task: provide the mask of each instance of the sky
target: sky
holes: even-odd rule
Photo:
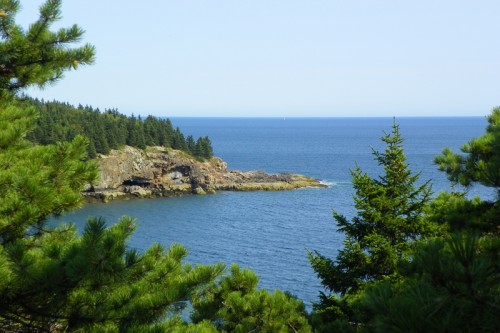
[[[27,93],[36,97],[98,107],[102,110],[113,107],[126,114],[178,117],[293,117],[438,116],[485,116],[500,103],[500,39],[498,23],[499,0],[376,0],[133,0],[64,0],[62,8],[63,19],[53,28],[68,27],[75,23],[86,31],[83,41],[96,46],[96,63],[67,73],[62,81],[43,90],[31,89]],[[18,22],[25,27],[37,19],[42,0],[22,0],[23,11],[18,15]]]

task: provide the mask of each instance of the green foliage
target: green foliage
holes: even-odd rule
[[[447,226],[451,231],[464,230],[474,230],[482,233],[499,234],[500,198],[500,108],[494,108],[488,119],[488,124],[485,134],[463,145],[461,149],[463,154],[453,154],[449,148],[444,149],[442,155],[435,157],[435,163],[439,165],[439,169],[446,172],[451,182],[469,187],[476,183],[496,189],[498,195],[494,201],[485,201],[480,198],[468,199],[465,193],[441,193],[433,202],[429,210],[429,217],[439,223]]]
[[[435,239],[420,246],[408,268],[408,278],[399,284],[381,283],[367,290],[364,302],[374,315],[373,328],[375,332],[495,332],[500,326],[500,272],[499,257],[500,243],[498,238],[480,238],[471,234],[456,234],[444,239]]]
[[[477,196],[472,199],[467,198],[465,193],[456,192],[450,193],[446,192],[442,192],[432,201],[428,208],[428,219],[447,227],[449,231],[453,232],[460,231],[467,231],[480,232],[484,234],[490,233],[491,234],[500,232],[499,228],[500,205],[498,201],[494,202],[480,200],[482,199]]]
[[[0,240],[5,244],[26,235],[28,231],[35,232],[34,226],[41,228],[41,223],[48,215],[61,213],[78,206],[81,201],[79,191],[83,186],[96,178],[97,172],[93,164],[83,162],[86,158],[86,140],[80,136],[75,137],[72,142],[44,147],[34,146],[22,139],[32,125],[35,114],[34,109],[22,109],[0,102],[0,185]]]
[[[139,117],[122,115],[116,109],[110,109],[102,112],[89,106],[80,106],[76,108],[66,103],[41,101],[24,97],[17,102],[24,107],[34,107],[39,114],[37,125],[32,132],[28,133],[28,139],[42,145],[71,140],[77,135],[83,135],[89,139],[88,154],[92,159],[99,154],[107,154],[112,149],[118,149],[123,146],[127,145],[143,149],[147,146],[164,146],[185,151],[198,158],[211,158],[214,154],[208,137],[197,139],[203,142],[203,149],[199,151],[195,149],[196,145],[191,135],[192,142],[188,145],[180,129],[174,129],[170,120],[149,116],[144,121]]]
[[[54,83],[63,77],[64,71],[94,62],[94,47],[88,44],[75,48],[69,48],[70,45],[80,41],[84,31],[76,25],[66,28],[61,28],[55,32],[50,31],[51,26],[61,18],[61,0],[49,0],[40,6],[38,20],[32,24],[25,30],[15,23],[15,17],[21,7],[18,0],[0,0],[0,54],[0,96],[6,96],[16,92],[20,89],[35,85],[41,87]]]
[[[195,150],[195,156],[199,156],[203,158],[208,159],[212,157],[213,156],[213,152],[210,139],[206,136],[205,137],[201,137],[197,139]]]
[[[187,252],[181,245],[172,245],[167,252],[160,245],[153,245],[143,255],[126,247],[126,242],[135,228],[135,222],[130,218],[123,218],[116,224],[107,229],[102,219],[90,219],[82,236],[78,237],[74,227],[62,226],[39,237],[23,239],[4,247],[3,257],[9,262],[8,266],[12,280],[0,290],[3,296],[0,308],[0,325],[3,329],[18,327],[25,330],[42,331],[55,327],[68,331],[141,331],[159,322],[167,311],[174,314],[183,308],[190,293],[218,276],[224,268],[220,265],[192,267],[181,263]]]
[[[466,193],[449,193],[443,192],[438,195],[427,208],[427,218],[445,227],[453,233],[446,237],[421,242],[412,255],[412,259],[397,270],[403,278],[398,281],[383,281],[368,289],[362,298],[372,317],[365,323],[372,331],[379,332],[496,332],[500,324],[500,248],[498,216],[500,216],[499,195],[495,201],[484,201],[477,197],[471,199],[467,198]],[[441,170],[447,173],[451,182],[469,187],[475,183],[499,189],[500,145],[499,127],[500,121],[500,109],[496,108],[488,118],[489,124],[484,135],[471,141],[462,147],[462,155],[453,154],[447,147],[435,160]]]
[[[0,109],[0,238],[0,331],[25,331],[36,332],[59,331],[113,332],[120,331],[160,331],[171,323],[165,320],[165,315],[169,312],[171,320],[175,320],[175,314],[183,308],[191,293],[213,281],[224,270],[222,265],[192,267],[181,262],[188,252],[180,245],[173,245],[168,252],[158,245],[154,245],[142,254],[127,248],[126,243],[135,228],[135,222],[129,218],[123,218],[116,225],[106,228],[103,220],[90,218],[82,236],[78,236],[74,227],[62,225],[54,229],[44,223],[50,214],[58,214],[77,207],[81,201],[80,189],[96,177],[96,166],[86,161],[86,140],[77,135],[72,142],[43,146],[36,146],[22,138],[34,124],[35,111],[31,108],[24,109],[2,102]],[[209,333],[211,325],[201,324]]]
[[[25,34],[13,22],[13,17],[19,6],[18,1],[0,1],[0,30],[3,40],[0,46],[0,249],[0,332],[217,332],[220,325],[232,331],[246,332],[252,330],[267,332],[310,332],[302,303],[280,292],[256,291],[257,278],[253,273],[233,268],[233,276],[222,279],[220,286],[214,281],[223,273],[224,265],[194,266],[182,263],[188,251],[180,245],[172,245],[168,251],[156,243],[143,253],[127,247],[127,242],[135,228],[135,221],[127,216],[111,227],[106,227],[104,219],[90,218],[81,237],[73,226],[63,225],[53,228],[45,224],[48,216],[65,212],[78,206],[81,201],[80,191],[84,185],[94,180],[97,173],[96,165],[88,162],[87,141],[80,133],[89,138],[89,152],[95,154],[125,143],[144,148],[148,144],[171,145],[185,150],[189,147],[179,129],[173,130],[171,121],[154,118],[125,117],[112,110],[101,113],[88,107],[79,106],[77,110],[65,104],[14,99],[17,90],[34,84],[42,86],[60,78],[68,60],[76,68],[78,62],[90,63],[94,50],[88,46],[73,51],[66,46],[80,37],[81,31],[75,26],[73,31],[60,30],[55,36],[46,29],[59,15],[60,1],[48,0],[40,9],[41,17]],[[199,304],[213,303],[212,316],[204,317],[197,311],[197,323],[187,324],[178,315],[190,298],[198,300]],[[201,138],[195,143],[191,136],[189,148],[200,152],[199,158],[209,158],[212,154],[209,138]],[[224,302],[213,302],[213,294]],[[249,289],[243,293],[239,285]],[[61,108],[69,112],[59,112]]]
[[[489,124],[484,135],[469,142],[461,147],[462,154],[454,154],[448,147],[443,150],[442,155],[435,157],[435,162],[439,165],[439,169],[446,172],[450,181],[469,187],[472,183],[476,182],[489,187],[500,188],[500,152],[500,107],[496,107],[487,119]]]
[[[188,151],[186,150],[188,149],[186,143],[184,136],[178,127],[177,127],[175,131],[173,132],[172,141],[172,148],[184,151]]]
[[[222,332],[312,332],[305,316],[305,311],[302,302],[280,291],[270,292],[266,290],[257,290],[258,278],[251,270],[240,270],[238,266],[234,264],[231,268],[231,275],[225,277],[218,283],[198,294],[192,300],[194,311],[192,318],[193,322],[209,321]]]
[[[408,167],[402,146],[403,140],[399,133],[399,128],[395,122],[391,133],[385,133],[381,140],[387,144],[384,153],[373,151],[376,160],[384,169],[384,174],[374,179],[357,167],[351,173],[355,190],[354,201],[358,214],[350,220],[336,212],[333,214],[340,232],[345,233],[344,247],[340,250],[335,260],[327,258],[316,252],[309,253],[310,262],[325,288],[331,292],[337,293],[341,296],[321,294],[320,303],[315,305],[316,314],[323,318],[323,322],[327,325],[338,320],[356,322],[363,321],[357,299],[366,286],[374,282],[383,280],[396,281],[401,278],[398,269],[399,262],[407,260],[416,241],[439,232],[437,226],[423,218],[424,209],[429,201],[430,189],[428,182],[418,185],[419,174],[413,175]]]
[[[154,245],[143,253],[127,248],[127,241],[135,228],[135,222],[129,218],[123,218],[116,224],[107,229],[102,219],[90,219],[82,235],[78,236],[74,227],[63,225],[53,229],[45,224],[45,218],[52,214],[58,214],[78,206],[81,200],[79,192],[83,185],[96,177],[96,166],[86,161],[86,140],[77,135],[71,143],[59,143],[55,145],[36,146],[23,138],[34,124],[36,113],[33,108],[23,109],[3,102],[0,115],[0,179],[3,185],[0,192],[0,330],[40,332],[53,331],[114,332],[215,332],[219,329],[244,332],[255,329],[266,332],[310,331],[302,303],[279,291],[272,293],[256,290],[257,278],[253,273],[234,268],[232,277],[224,278],[218,286],[214,280],[224,271],[221,264],[209,266],[193,266],[181,263],[188,251],[176,244],[167,251],[158,245]],[[199,311],[196,323],[187,325],[177,315],[190,298],[199,299],[200,295],[205,295],[204,302],[215,293],[223,302],[213,303],[212,316],[203,317]],[[218,322],[224,322],[224,327],[218,327]]]
[[[76,26],[53,33],[48,30],[51,24],[59,18],[61,1],[48,0],[40,8],[40,19],[25,32],[13,22],[19,7],[19,1],[0,1],[0,142],[0,332],[114,332],[215,331],[214,327],[206,322],[190,328],[175,315],[186,303],[192,293],[214,281],[223,271],[223,265],[193,266],[181,263],[188,251],[176,244],[167,251],[157,244],[142,253],[127,248],[126,242],[135,228],[135,222],[129,218],[123,218],[116,224],[107,229],[102,219],[90,219],[82,235],[78,236],[74,227],[63,225],[53,229],[45,223],[48,216],[61,213],[78,207],[82,199],[80,192],[84,185],[96,179],[97,167],[87,161],[87,140],[79,134],[85,134],[91,141],[92,152],[109,150],[111,146],[127,140],[126,126],[128,119],[112,111],[102,116],[98,110],[76,110],[72,113],[58,113],[57,106],[70,109],[68,105],[23,101],[14,98],[18,90],[33,85],[43,86],[61,78],[64,70],[93,62],[93,47],[88,45],[75,49],[68,48],[70,44],[80,39],[83,31]],[[139,119],[133,122],[143,136],[143,122]],[[43,147],[26,140],[28,133],[31,139],[38,138]],[[79,116],[83,117],[78,124],[70,121]],[[107,132],[114,134],[111,140],[107,140]],[[144,143],[139,137],[138,146]]]
[[[84,32],[76,24],[69,28],[62,28],[54,32],[50,31],[51,26],[61,18],[61,0],[49,0],[40,6],[40,17],[26,31],[15,23],[15,17],[21,8],[18,0],[0,0],[0,63],[0,98],[6,100],[17,94],[20,90],[32,86],[42,87],[56,82],[63,77],[64,71],[73,69],[75,70],[80,66],[94,63],[94,47],[88,44],[74,48],[69,47],[73,44],[80,41]],[[67,104],[55,102],[44,102],[24,98],[24,102],[19,105],[22,109],[32,105],[40,115],[35,129],[28,138],[38,144],[53,144],[64,141],[70,141],[79,134],[89,139],[88,152],[91,159],[98,154],[104,154],[125,144],[144,149],[148,145],[160,145],[188,151],[184,137],[178,129],[174,130],[170,121],[148,116],[145,121],[132,117],[128,118],[120,114],[115,110],[108,110],[103,114],[89,107],[80,106],[77,110]],[[213,156],[212,147],[204,146],[200,153],[193,156],[200,158],[209,158]],[[193,150],[192,154],[198,151]]]

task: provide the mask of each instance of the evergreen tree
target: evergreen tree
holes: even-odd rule
[[[187,152],[191,154],[192,155],[197,156],[196,151],[196,144],[194,139],[192,135],[189,135],[186,139]]]
[[[468,199],[464,193],[449,193],[443,192],[433,201],[428,210],[429,218],[448,227],[452,234],[444,238],[432,239],[422,244],[414,251],[412,260],[406,265],[400,268],[400,274],[406,277],[397,283],[382,282],[367,290],[363,301],[374,317],[370,324],[376,332],[426,331],[439,332],[496,332],[500,326],[500,271],[499,204],[500,200],[498,196],[492,201],[484,201],[480,198]],[[453,183],[459,183],[468,187],[478,183],[495,188],[498,194],[498,174],[500,166],[500,109],[496,108],[488,118],[489,124],[484,135],[471,141],[462,147],[462,155],[453,154],[447,147],[435,160],[441,170],[446,172]]]
[[[205,149],[202,138],[201,137],[196,140],[195,150],[194,148],[194,154],[196,157],[203,158],[203,157],[205,154]]]
[[[410,264],[402,272],[407,278],[398,283],[383,282],[368,289],[363,301],[373,316],[369,326],[376,332],[496,332],[500,326],[500,270],[499,259],[500,243],[499,238],[480,237],[470,234],[457,234],[429,241],[419,246]]]
[[[493,109],[491,115],[487,117],[488,125],[485,134],[478,138],[472,140],[461,147],[462,154],[456,154],[452,152],[450,148],[445,148],[440,156],[435,157],[435,162],[439,165],[439,169],[446,172],[451,182],[467,186],[477,182],[483,185],[497,189],[497,192],[500,196],[500,164],[500,134],[500,107]]]
[[[188,145],[180,129],[173,130],[171,121],[149,116],[143,121],[133,115],[129,118],[119,113],[116,109],[106,110],[103,114],[89,106],[75,108],[69,104],[54,101],[50,102],[41,102],[23,95],[15,101],[22,107],[34,107],[40,115],[37,121],[37,125],[32,132],[28,133],[27,138],[31,141],[42,144],[53,144],[57,142],[72,140],[78,133],[88,138],[90,142],[88,151],[90,157],[95,157],[97,153],[106,155],[110,149],[116,149],[125,144],[143,149],[147,146],[154,146],[159,145],[183,150],[199,158],[210,158],[213,154],[211,143],[208,137],[199,138],[198,149],[193,137],[189,138],[192,142]]]
[[[118,147],[125,145],[126,145],[127,137],[128,136],[127,129],[127,118],[123,115],[119,114],[115,116],[114,121],[116,121],[117,127],[117,131],[116,136],[118,144]]]
[[[357,167],[351,173],[355,190],[354,202],[358,213],[351,221],[337,212],[333,214],[340,232],[345,233],[344,248],[340,250],[335,261],[316,252],[308,254],[313,268],[327,290],[341,295],[320,293],[320,303],[315,305],[316,316],[326,325],[343,325],[341,321],[357,322],[364,319],[357,317],[359,293],[374,281],[387,280],[395,281],[398,277],[397,267],[400,260],[407,260],[415,240],[435,234],[437,227],[423,219],[423,213],[431,192],[428,182],[418,185],[419,174],[414,175],[408,168],[402,145],[403,140],[399,132],[399,127],[395,122],[391,133],[385,133],[381,140],[387,144],[384,152],[372,151],[376,161],[384,168],[384,175],[374,179]]]
[[[172,141],[172,148],[175,149],[186,151],[187,149],[186,141],[185,140],[184,136],[178,127],[177,127],[173,134]]]
[[[172,147],[174,134],[174,131],[172,123],[169,118],[165,120],[162,120],[162,128],[160,136],[160,145],[168,147]]]
[[[88,143],[87,150],[88,156],[91,160],[92,159],[96,157],[97,157],[97,151],[93,142],[92,141]]]
[[[79,192],[83,185],[93,181],[98,173],[92,164],[83,162],[85,158],[86,140],[82,137],[77,137],[70,143],[63,143],[52,146],[33,146],[23,139],[29,129],[33,125],[36,114],[33,109],[21,109],[0,101],[0,166],[0,177],[2,185],[0,189],[0,241],[4,244],[10,243],[18,239],[26,236],[28,231],[35,231],[34,226],[38,226],[47,216],[53,213],[59,214],[78,205],[81,199]]]
[[[142,121],[141,121],[133,115],[129,118],[127,118],[127,130],[128,136],[127,134],[126,144],[133,147],[137,147],[143,149],[146,147],[146,143]]]
[[[495,108],[488,117],[488,124],[485,134],[472,140],[461,147],[462,154],[455,154],[449,148],[445,148],[440,156],[436,156],[435,161],[441,171],[445,171],[453,185],[460,184],[466,186],[467,190],[475,184],[479,184],[496,189],[496,198],[492,200],[483,200],[478,197],[471,199],[467,198],[466,192],[441,193],[433,202],[430,208],[430,218],[439,223],[447,225],[453,231],[466,229],[479,231],[483,233],[500,233],[499,226],[500,206],[500,108]]]
[[[94,144],[97,153],[101,154],[105,154],[109,153],[110,149],[107,138],[110,133],[106,132],[105,125],[101,120],[102,118],[99,113],[90,113],[89,122],[87,126],[87,133],[90,133],[89,138]]]
[[[78,206],[82,199],[80,192],[83,186],[94,181],[97,174],[96,166],[87,159],[86,138],[78,135],[69,143],[38,146],[24,139],[34,126],[37,113],[33,107],[25,107],[25,101],[14,100],[13,95],[16,90],[31,84],[42,85],[61,76],[65,63],[59,58],[61,67],[37,71],[2,82],[0,98],[0,214],[0,331],[9,332],[217,332],[216,326],[208,318],[191,325],[184,322],[176,313],[185,306],[188,299],[210,294],[216,279],[223,272],[223,265],[193,266],[182,263],[188,251],[179,245],[172,245],[168,251],[159,245],[154,245],[142,253],[128,247],[126,243],[136,226],[133,219],[125,217],[112,227],[107,227],[102,219],[90,218],[81,237],[74,226],[63,225],[53,228],[45,224],[48,216],[63,213]],[[308,331],[301,304],[280,293],[272,295],[262,291],[262,305],[248,314],[240,301],[230,309],[238,311],[232,316],[246,318],[240,332],[250,327],[264,331]],[[40,31],[59,14],[60,1],[49,0],[41,8],[41,22],[36,23],[34,32]],[[10,18],[17,8],[17,1],[0,1],[0,19]],[[57,119],[64,121],[56,125],[52,139],[58,141],[70,134],[60,124],[70,120],[67,114]],[[79,116],[99,119],[100,110],[82,106],[77,109]],[[0,70],[11,66],[14,59],[0,52]],[[21,60],[37,63],[38,50],[25,50],[32,58]],[[141,119],[131,122],[144,136]],[[224,319],[228,325],[239,322],[232,319]],[[13,22],[3,22],[4,35],[8,26]],[[71,136],[79,131],[72,127]],[[42,49],[51,58],[50,50]],[[64,31],[58,33],[58,37],[64,37]],[[177,129],[176,134],[183,139],[182,134]],[[45,46],[29,45],[35,48]]]
[[[143,124],[141,120],[139,120],[135,122],[133,129],[133,134],[132,134],[136,139],[137,140],[135,146],[141,149],[145,149],[146,147],[146,139],[145,137]]]
[[[49,215],[62,213],[78,206],[82,202],[80,192],[84,184],[94,181],[97,174],[96,166],[86,161],[86,140],[78,135],[72,142],[38,147],[25,140],[25,136],[34,127],[36,114],[35,108],[23,108],[9,95],[19,88],[35,83],[40,85],[60,77],[67,64],[58,58],[50,62],[54,67],[29,68],[32,72],[25,75],[22,66],[17,66],[11,54],[1,51],[0,70],[8,69],[21,74],[6,81],[1,76],[0,117],[0,241],[0,331],[7,332],[151,332],[183,330],[185,325],[175,315],[192,293],[215,279],[222,271],[222,265],[192,267],[181,262],[187,251],[179,245],[173,245],[168,252],[158,245],[151,246],[144,254],[127,248],[126,242],[135,228],[133,219],[123,218],[116,225],[106,228],[103,219],[90,219],[81,237],[76,230],[73,226],[48,227],[45,222]],[[0,6],[2,39],[17,34],[15,43],[23,43],[25,35],[10,21],[18,6],[16,1],[1,1]],[[43,29],[58,15],[60,1],[49,0],[41,8],[41,20],[33,25],[25,38],[34,38],[33,33],[42,32],[44,42],[50,44],[50,40],[45,39],[52,35]],[[53,55],[44,45],[28,44],[26,49],[18,49],[20,61],[38,64],[39,51],[50,59]],[[56,34],[63,46],[70,41],[63,31]],[[213,330],[212,325],[202,323],[194,329]],[[3,50],[11,46],[8,42],[1,42]],[[54,52],[64,55],[66,48]],[[31,46],[42,50],[30,50]],[[86,112],[93,112],[89,109],[81,108]]]
[[[96,332],[217,332],[218,320],[200,312],[194,325],[185,324],[177,314],[189,299],[208,301],[213,292],[221,293],[225,301],[216,303],[218,314],[225,324],[221,329],[244,332],[254,329],[264,332],[310,332],[301,303],[280,292],[256,291],[256,275],[247,271],[243,274],[233,268],[233,277],[225,278],[221,281],[240,281],[252,285],[248,292],[239,294],[225,288],[220,292],[215,280],[223,271],[223,265],[193,266],[182,263],[188,252],[180,245],[172,245],[168,251],[159,245],[154,245],[143,253],[127,247],[127,241],[136,227],[134,220],[126,217],[107,229],[103,219],[91,218],[80,237],[74,226],[62,225],[52,228],[44,224],[46,217],[53,213],[59,214],[77,206],[81,200],[79,193],[82,186],[96,178],[96,167],[86,161],[85,139],[78,137],[71,143],[52,146],[34,146],[23,139],[33,122],[34,109],[23,110],[12,106],[5,107],[0,108],[0,178],[4,184],[12,185],[0,187],[0,331],[27,332],[73,331]]]
[[[88,44],[75,48],[68,47],[81,39],[84,31],[76,25],[69,28],[62,28],[55,32],[50,31],[51,25],[61,18],[61,0],[49,0],[40,6],[40,18],[26,30],[15,23],[15,17],[20,8],[19,0],[0,0],[0,95],[4,98],[20,89],[34,85],[43,87],[60,79],[65,71],[71,68],[77,69],[81,65],[91,64],[94,60],[94,47]]]
[[[266,332],[270,333],[279,332],[312,332],[305,316],[305,311],[303,303],[280,291],[271,293],[266,290],[257,290],[258,277],[251,271],[246,269],[242,270],[234,263],[231,268],[231,275],[225,277],[219,282],[210,288],[204,289],[202,293],[195,294],[192,301],[194,312],[191,318],[194,323],[205,321],[209,321],[222,332]]]
[[[213,157],[213,151],[210,139],[209,140],[208,136],[204,136],[206,137],[200,138],[201,142],[202,151],[201,156],[202,157],[206,159],[209,159]]]

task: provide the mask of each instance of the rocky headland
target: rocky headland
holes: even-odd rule
[[[249,171],[245,172],[229,170],[226,163],[217,157],[201,162],[180,151],[162,147],[152,147],[142,150],[126,146],[119,150],[113,150],[107,155],[101,155],[96,159],[101,173],[98,182],[89,186],[83,193],[88,200],[97,200],[106,202],[115,199],[176,196],[186,194],[197,194],[201,195],[218,191],[271,191],[288,190],[305,187],[326,187],[317,180],[297,174],[270,174],[260,171]]]

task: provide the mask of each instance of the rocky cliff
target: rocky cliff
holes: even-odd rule
[[[220,159],[215,157],[207,161],[199,162],[183,152],[161,147],[150,147],[145,151],[130,147],[124,147],[123,149],[111,151],[110,155],[100,155],[97,160],[100,170],[100,178],[98,183],[90,185],[83,194],[89,199],[107,201],[120,198],[173,196],[185,194],[204,194],[222,190],[239,191],[276,190],[287,190],[305,187],[325,187],[316,180],[298,174],[267,174],[261,171],[253,171],[245,172],[228,170],[226,163]]]

